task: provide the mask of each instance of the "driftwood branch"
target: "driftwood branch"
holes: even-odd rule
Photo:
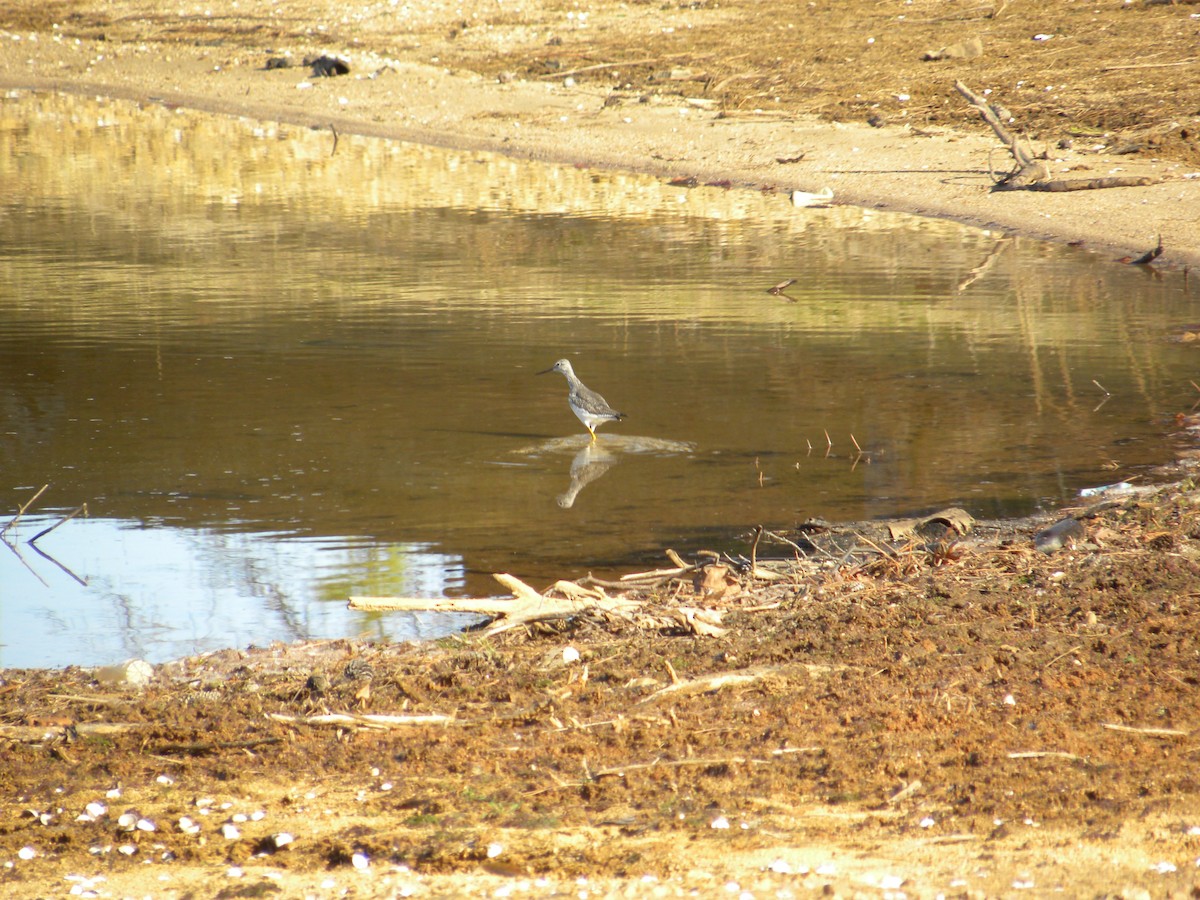
[[[1041,759],[1045,758],[1062,759],[1081,762],[1087,761],[1082,757],[1065,751],[1021,751],[1007,753],[1007,758],[1012,759]]]
[[[1158,183],[1161,179],[1138,176],[1120,176],[1090,179],[1051,180],[1048,166],[1036,157],[1028,143],[1009,130],[1007,123],[1011,121],[1011,115],[998,104],[990,102],[960,81],[955,81],[955,88],[976,110],[1010,152],[1016,164],[1015,169],[997,181],[994,190],[1012,190],[1019,189],[1054,192],[1140,186]]]
[[[621,596],[609,596],[599,587],[586,587],[571,581],[558,581],[544,594],[512,576],[500,573],[492,576],[512,592],[512,598],[417,598],[356,596],[349,598],[350,609],[373,611],[398,610],[478,613],[494,619],[483,633],[490,636],[524,625],[594,615],[627,621],[644,628],[667,629],[681,628],[700,636],[719,637],[726,633],[721,624],[722,610],[679,606],[661,610],[647,609],[644,603]],[[688,566],[675,554],[668,552],[674,562],[679,564],[673,569],[640,574],[634,578],[669,579],[697,570],[699,566]]]
[[[44,484],[27,502],[19,507],[17,513],[4,527],[0,532],[0,537],[3,537],[21,518],[29,508],[48,488],[50,484]]]
[[[1121,187],[1130,187],[1145,186],[1158,183],[1162,180],[1148,176],[1113,176],[1091,179],[1050,180],[1046,182],[1029,184],[1025,187],[1030,190],[1049,192],[1064,192]]]
[[[1009,188],[1025,187],[1031,184],[1048,180],[1049,171],[1045,164],[1037,160],[1032,150],[1026,142],[1008,130],[1004,120],[1011,118],[1005,109],[977,94],[961,81],[956,81],[955,88],[972,105],[1001,141],[1010,151],[1017,165],[1017,169],[1004,178],[999,184]]]
[[[263,746],[274,745],[282,742],[282,738],[276,737],[266,737],[257,739],[232,741],[174,743],[158,745],[152,749],[159,754],[173,754],[202,755],[227,750],[248,750]]]
[[[560,581],[553,587],[562,597],[544,595],[511,575],[500,573],[492,576],[514,594],[512,599],[396,598],[350,597],[349,608],[377,610],[390,609],[474,612],[495,617],[495,621],[484,631],[491,636],[526,624],[568,618],[595,611],[610,615],[625,617],[641,607],[641,603],[623,598],[608,597],[602,590],[585,588],[571,582]]]

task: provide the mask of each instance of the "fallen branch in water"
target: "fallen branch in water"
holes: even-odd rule
[[[5,526],[0,532],[1,539],[21,518],[29,508],[48,488],[48,483],[42,486],[27,502],[19,507],[17,513]]]
[[[74,518],[81,513],[86,517],[87,513],[87,504],[85,503],[79,507],[58,521],[58,522],[35,535],[26,542],[30,545],[34,545],[41,538],[53,531],[66,522]]]

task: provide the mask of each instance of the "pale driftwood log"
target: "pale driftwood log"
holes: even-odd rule
[[[1190,736],[1192,732],[1176,729],[1149,727],[1135,727],[1116,724],[1104,723],[1100,727],[1112,731],[1142,736],[1163,738],[1184,737]]]
[[[722,611],[713,609],[702,609],[691,607],[677,607],[669,612],[669,616],[679,624],[696,634],[712,637],[721,637],[727,633],[727,629],[721,626]]]
[[[427,610],[477,613],[496,617],[495,621],[485,629],[484,634],[493,635],[522,625],[571,617],[593,611],[627,618],[641,607],[641,603],[623,598],[611,598],[598,589],[588,589],[570,582],[558,582],[554,588],[568,596],[561,598],[544,595],[513,576],[501,572],[492,576],[513,593],[513,599],[487,598],[483,599],[350,597],[349,608],[360,610]]]
[[[372,596],[353,596],[349,598],[348,608],[361,611],[430,611],[475,613],[483,615],[504,615],[513,608],[514,601],[508,598],[418,598]]]
[[[806,664],[786,667],[772,666],[710,675],[693,679],[679,680],[668,663],[668,668],[673,679],[673,683],[643,698],[638,703],[650,703],[669,695],[684,695],[696,693],[709,693],[728,687],[745,687],[774,676],[786,677],[798,668],[812,678],[823,676],[848,667],[840,665],[836,666],[817,664]]]

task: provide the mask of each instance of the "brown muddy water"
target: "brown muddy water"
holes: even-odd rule
[[[1139,476],[1171,457],[1171,417],[1196,402],[1194,347],[1175,338],[1198,317],[1195,292],[1180,275],[1155,276],[1094,255],[941,223],[852,208],[796,209],[784,195],[673,186],[649,177],[551,166],[344,135],[306,129],[93,99],[14,92],[0,106],[0,527],[44,484],[50,485],[0,547],[0,666],[102,664],[135,655],[158,660],[215,647],[340,635],[397,639],[443,635],[468,621],[457,617],[360,614],[344,609],[349,594],[450,595],[496,593],[490,573],[506,571],[533,583],[658,565],[663,548],[732,550],[754,524],[783,529],[807,518],[858,519],[916,513],[955,503],[979,517],[1020,514],[1076,496],[1080,489]],[[568,408],[563,378],[536,374],[562,356],[627,419],[603,426],[595,446]],[[89,510],[30,546],[23,542],[85,502]],[[788,300],[766,290],[789,277]]]

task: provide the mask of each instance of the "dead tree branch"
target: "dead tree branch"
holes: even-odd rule
[[[1161,179],[1134,176],[1087,179],[1051,180],[1049,167],[1036,157],[1028,143],[1009,130],[1006,123],[1012,120],[1011,115],[997,104],[989,102],[960,81],[955,81],[955,88],[977,111],[1013,156],[1016,166],[1014,170],[997,181],[993,190],[1013,190],[1020,189],[1053,192],[1062,192],[1120,187],[1143,186],[1156,183]]]

